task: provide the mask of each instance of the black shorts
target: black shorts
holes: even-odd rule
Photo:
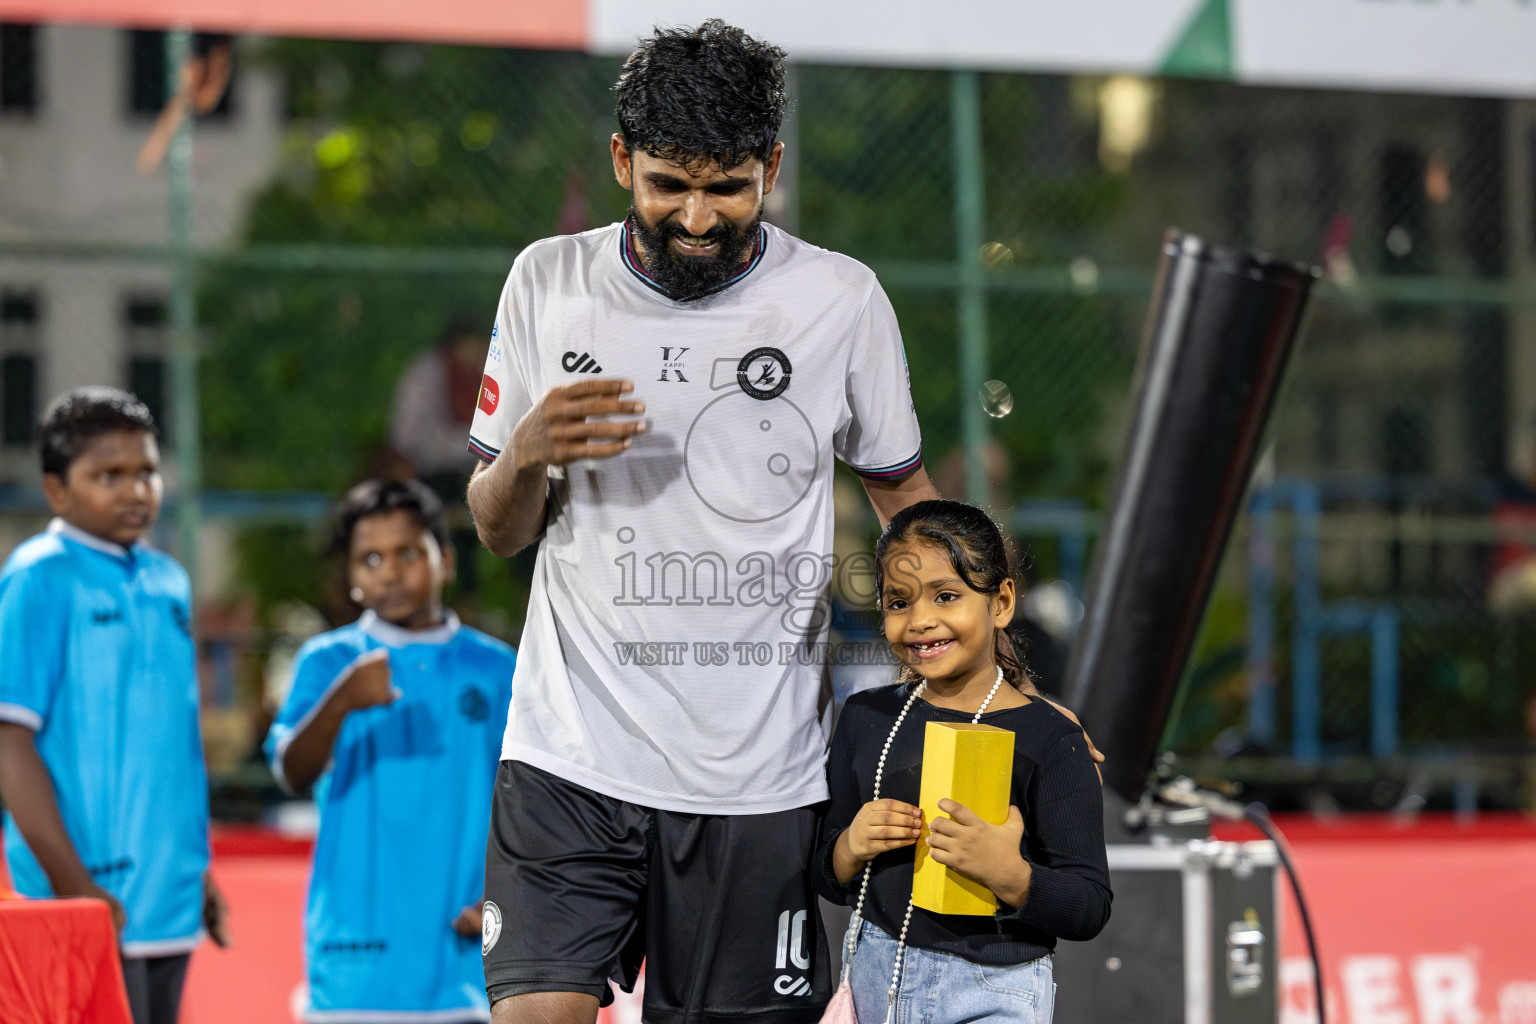
[[[831,992],[827,943],[807,869],[814,848],[820,806],[759,815],[700,815],[649,809],[601,794],[520,762],[502,761],[498,772],[487,855],[484,966],[490,1002],[518,994],[552,991],[589,993],[606,1005],[612,1001],[610,978],[630,992],[645,960],[644,1020],[658,1024],[733,1021],[756,1016],[784,1022],[818,1021]]]

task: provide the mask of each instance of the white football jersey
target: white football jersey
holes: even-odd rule
[[[672,301],[643,272],[623,223],[531,244],[515,261],[500,300],[469,446],[483,459],[494,460],[534,401],[552,388],[594,378],[628,378],[649,424],[626,453],[552,470],[549,519],[538,553],[502,753],[610,796],[653,808],[696,813],[769,813],[826,798],[818,701],[827,661],[827,601],[832,574],[833,456],[870,478],[900,478],[920,465],[920,440],[896,318],[871,270],[766,225],[743,272],[711,295],[685,302]]]

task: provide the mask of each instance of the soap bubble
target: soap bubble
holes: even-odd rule
[[[983,266],[994,269],[1007,266],[1013,262],[1014,254],[1008,246],[1000,242],[992,241],[981,246],[978,255],[979,261]]]
[[[1000,419],[1011,413],[1014,405],[1013,397],[1009,388],[1003,381],[993,379],[982,384],[979,395],[984,410],[989,416]]]

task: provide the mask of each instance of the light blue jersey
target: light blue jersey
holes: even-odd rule
[[[170,956],[193,949],[202,935],[203,874],[209,862],[207,781],[200,736],[194,649],[189,627],[190,587],[186,573],[172,557],[141,543],[127,550],[55,519],[46,532],[21,543],[0,569],[0,720],[32,728],[39,753],[50,774],[64,825],[91,878],[122,901],[128,921],[120,937],[125,956]],[[15,888],[30,897],[52,896],[49,881],[9,815],[3,841]]]
[[[483,899],[485,853],[493,788],[516,653],[504,644],[450,618],[443,627],[412,633],[366,613],[357,623],[313,638],[298,652],[292,689],[268,737],[266,748],[278,779],[286,746],[362,654],[387,648],[392,684],[401,694],[391,705],[351,712],[343,722],[330,764],[314,788],[321,817],[305,920],[309,999],[304,1017],[308,1022],[441,1022],[489,1020],[479,939],[460,936],[451,925],[462,909]]]

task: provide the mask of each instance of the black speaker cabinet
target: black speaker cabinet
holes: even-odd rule
[[[1199,840],[1167,845],[1109,845],[1108,858],[1114,894],[1113,914],[1103,933],[1088,943],[1059,942],[1053,970],[1057,987],[1054,1024],[1276,1024],[1278,1017],[1276,868],[1278,861],[1274,845],[1268,841],[1239,843]]]

